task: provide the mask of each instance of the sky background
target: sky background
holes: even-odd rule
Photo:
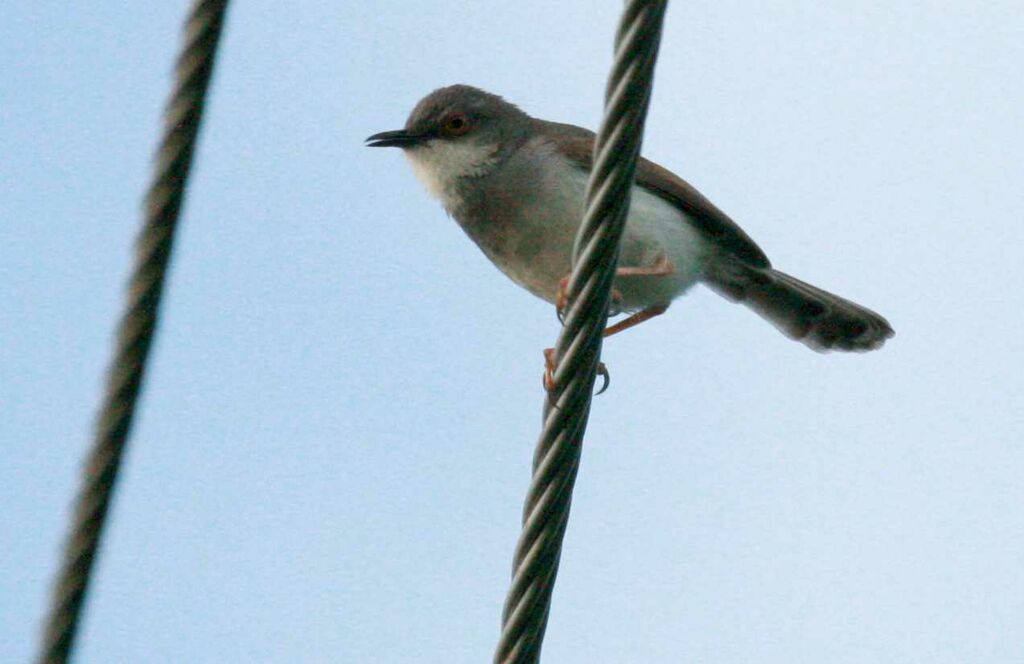
[[[689,180],[746,228],[780,268],[880,311],[898,332],[884,350],[867,355],[818,355],[780,335],[755,315],[699,288],[658,319],[605,344],[613,387],[594,404],[544,651],[546,662],[1024,662],[1024,452],[1022,446],[1024,227],[1024,10],[1019,2],[759,2],[674,2],[669,7],[644,152]],[[398,152],[364,149],[363,137],[402,126],[414,102],[436,87],[462,81],[502,94],[535,116],[597,127],[620,3],[309,2],[234,2],[227,24],[148,379],[80,636],[78,663],[485,662],[494,648],[542,408],[542,353],[559,331],[553,310],[499,274],[418,184]],[[0,569],[0,662],[25,662],[35,649],[101,391],[186,2],[0,2]]]

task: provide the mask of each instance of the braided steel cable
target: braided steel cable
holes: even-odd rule
[[[58,576],[37,662],[41,664],[56,664],[68,661],[71,655],[101,537],[131,425],[156,324],[160,301],[196,140],[228,0],[196,0],[185,23],[183,47],[175,68],[175,86],[165,112],[165,132],[156,158],[155,175],[144,202],[145,220],[136,245],[136,261],[128,289],[127,305],[118,328],[116,354],[108,373],[106,393],[96,422],[93,444],[84,469],[83,483],[75,509],[72,526],[65,545],[63,563]]]
[[[627,3],[616,37],[614,61],[605,96],[605,116],[595,142],[594,159],[588,185],[584,218],[574,246],[573,270],[567,286],[568,305],[554,354],[553,387],[544,407],[544,423],[534,456],[533,477],[524,506],[523,527],[515,552],[513,577],[503,612],[503,628],[493,661],[502,664],[538,662],[571,503],[601,350],[602,333],[607,323],[611,285],[616,270],[619,244],[629,209],[630,193],[639,154],[667,0],[632,0]]]

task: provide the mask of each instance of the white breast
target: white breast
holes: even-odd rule
[[[459,177],[485,175],[496,162],[495,152],[496,146],[478,144],[465,141],[450,141],[435,139],[422,145],[404,151],[411,164],[414,173],[430,194],[439,199],[448,206],[447,194]]]

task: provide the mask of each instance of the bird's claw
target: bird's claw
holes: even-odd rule
[[[602,386],[595,394],[596,397],[604,393],[610,385],[610,374],[606,366],[603,362],[598,362],[596,375],[602,378]]]
[[[568,275],[560,279],[555,301],[556,315],[561,325],[564,325],[566,312],[568,305],[568,285],[570,277]],[[612,288],[610,294],[609,317],[613,317],[621,314],[623,296],[617,289]]]
[[[543,376],[542,383],[545,390],[549,396],[549,401],[553,398],[553,394],[555,387],[554,375],[555,365],[554,358],[555,352],[555,348],[548,348],[543,351],[545,362],[545,370]],[[610,385],[610,374],[605,363],[598,361],[596,375],[602,378],[602,386],[595,394],[595,396],[601,395],[607,390]],[[556,406],[552,401],[551,406]]]
[[[556,315],[560,324],[564,325],[566,309],[568,305],[568,297],[567,290],[569,279],[568,275],[560,279],[555,303]]]
[[[543,352],[545,363],[545,369],[542,383],[544,388],[549,394],[553,391],[555,386],[554,381],[553,374],[555,366],[554,363],[554,348],[546,348]]]

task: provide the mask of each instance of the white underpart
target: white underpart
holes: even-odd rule
[[[701,269],[708,255],[709,247],[707,241],[687,220],[684,213],[675,205],[639,186],[634,186],[631,191],[631,203],[620,247],[620,267],[650,267],[665,259],[672,265],[672,274],[663,276],[632,276],[616,278],[614,286],[622,297],[622,305],[625,310],[635,310],[658,304],[667,304],[687,290],[699,280]],[[558,174],[559,190],[574,193],[568,207],[559,215],[582,217],[583,199],[589,173],[563,162],[562,168],[549,171]],[[571,236],[575,237],[579,222],[572,225]]]
[[[476,144],[464,141],[459,142],[434,139],[422,145],[404,151],[412,166],[414,173],[430,194],[447,204],[448,193],[460,177],[485,175],[497,161],[495,154],[496,146]]]
[[[473,238],[497,266],[518,284],[550,302],[556,299],[559,281],[568,274],[573,245],[583,214],[588,173],[553,150],[549,143],[539,140],[526,145],[505,167],[533,173],[533,186],[514,209],[502,210],[502,214],[513,218],[514,223],[506,225],[500,249],[487,245],[488,238]],[[677,206],[641,187],[634,186],[630,210],[621,245],[620,265],[624,267],[651,267],[666,261],[671,264],[672,274],[656,276],[624,276],[615,279],[615,287],[621,296],[623,310],[634,310],[670,302],[699,280],[701,269],[710,249],[706,241]],[[404,151],[417,177],[430,193],[450,209],[458,208],[459,190],[454,186],[459,178],[485,175],[497,164],[496,146],[435,139],[426,144]]]

